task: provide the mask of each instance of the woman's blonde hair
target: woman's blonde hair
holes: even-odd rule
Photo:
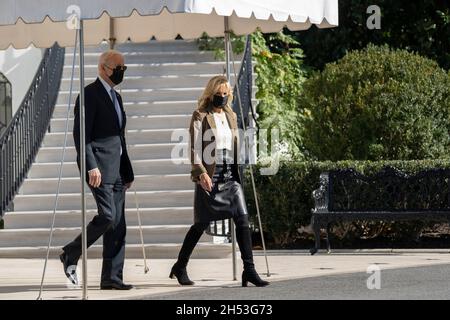
[[[201,96],[198,101],[198,110],[205,111],[211,104],[214,96],[218,90],[222,85],[226,85],[228,92],[228,101],[226,106],[224,107],[225,111],[232,112],[232,108],[231,107],[233,99],[233,95],[232,91],[231,86],[225,76],[213,76],[208,82]]]

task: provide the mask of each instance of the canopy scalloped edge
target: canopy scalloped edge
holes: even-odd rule
[[[240,18],[249,18],[252,16],[259,20],[268,20],[272,18],[275,21],[280,22],[290,20],[295,23],[303,23],[308,19],[314,24],[321,24],[325,18],[331,26],[338,26],[337,14],[333,15],[333,10],[337,10],[337,1],[329,0],[331,1],[324,0],[324,8],[325,14],[316,14],[298,15],[279,8],[267,8],[256,3],[252,3],[252,8],[250,9],[246,6],[242,6],[238,8],[232,8],[232,6],[222,7],[215,5],[211,2],[201,2],[201,6],[192,5],[196,8],[180,8],[182,2],[173,4],[173,7],[160,3],[159,7],[137,8],[125,5],[119,8],[114,7],[109,9],[103,7],[93,8],[85,15],[85,11],[81,11],[81,17],[86,20],[98,19],[105,13],[112,18],[130,17],[135,10],[140,16],[146,16],[159,15],[164,9],[172,14],[183,13],[211,14],[214,10],[218,16],[230,16],[234,14]],[[11,18],[7,17],[5,22],[0,19],[0,26],[5,25],[11,25],[15,24],[20,20],[27,24],[34,23],[42,23],[47,18],[54,22],[60,22],[65,21],[69,15],[67,13],[61,16],[54,14],[44,14],[33,17],[29,16],[25,16],[11,15]]]

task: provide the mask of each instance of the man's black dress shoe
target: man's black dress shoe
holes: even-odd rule
[[[64,274],[65,272],[66,277],[70,280],[72,284],[77,285],[78,285],[78,280],[76,272],[77,265],[70,262],[68,257],[66,253],[64,252],[59,256],[60,260],[63,264]]]
[[[100,287],[102,291],[103,290],[114,290],[112,289],[119,290],[129,290],[133,288],[133,286],[129,284],[122,283],[116,282],[109,282],[105,283],[101,283]]]

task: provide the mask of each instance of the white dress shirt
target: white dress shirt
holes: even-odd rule
[[[99,80],[100,80],[111,99],[111,101],[113,101],[112,98],[111,93],[111,89],[115,90],[114,89],[114,88],[109,85],[103,78],[99,76]]]

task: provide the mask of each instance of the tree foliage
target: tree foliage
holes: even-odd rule
[[[450,152],[450,77],[436,62],[404,50],[391,50],[387,46],[377,47],[370,44],[367,49],[350,53],[337,63],[328,64],[322,72],[318,72],[305,82],[302,94],[299,99],[299,108],[304,115],[298,129],[302,137],[302,146],[312,159],[325,160],[403,160],[449,158]]]
[[[350,50],[364,48],[370,43],[378,45],[386,44],[393,48],[398,48],[416,52],[437,61],[445,69],[450,69],[450,2],[446,0],[414,1],[403,0],[347,0],[339,2],[339,28],[321,29],[314,27],[306,31],[293,32],[305,53],[305,63],[317,69],[323,69],[326,63],[336,61],[341,58]],[[371,13],[365,13],[370,5],[378,5],[381,10],[381,29],[371,30],[367,28],[366,22]]]

